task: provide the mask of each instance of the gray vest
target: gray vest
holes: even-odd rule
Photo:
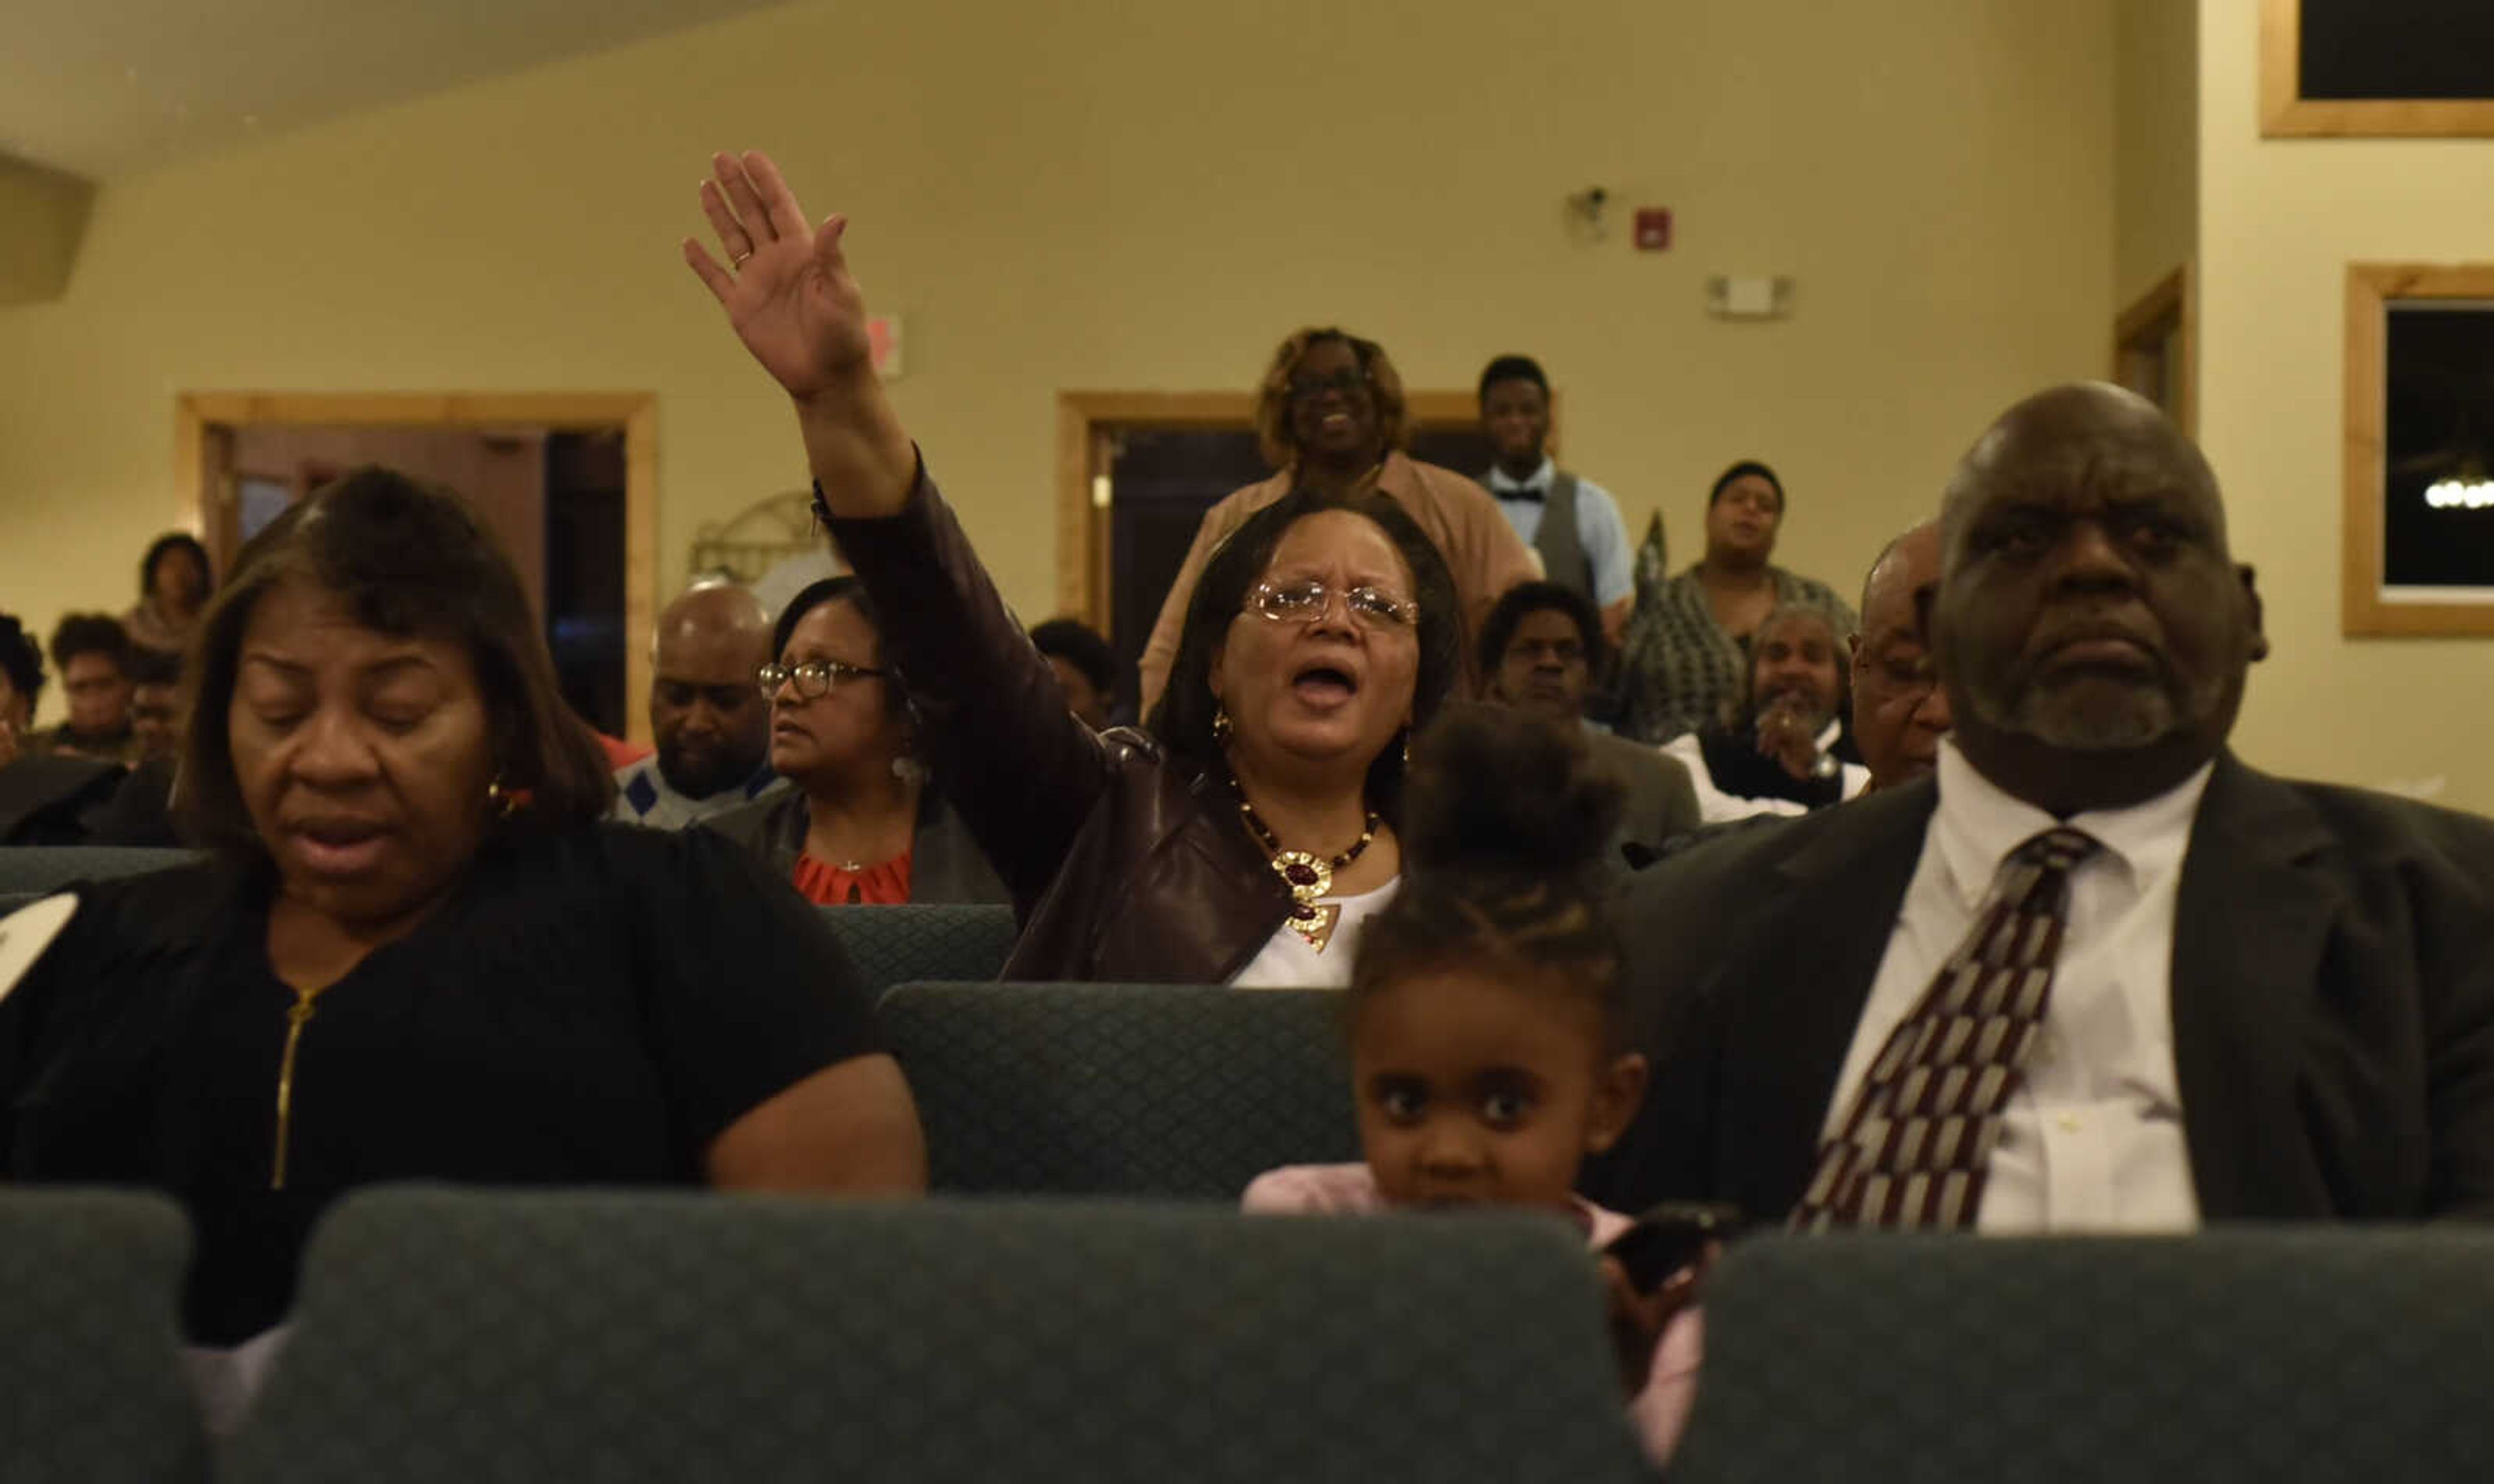
[[[1593,568],[1581,539],[1577,509],[1578,481],[1571,473],[1558,471],[1546,498],[1545,508],[1534,544],[1542,560],[1545,575],[1548,581],[1570,589],[1590,598],[1596,597]]]

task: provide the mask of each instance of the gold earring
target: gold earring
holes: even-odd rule
[[[505,787],[501,776],[497,775],[486,791],[490,810],[497,819],[507,820],[518,811],[521,802],[518,793]]]
[[[1217,704],[1211,729],[1213,739],[1218,745],[1227,745],[1234,732],[1234,726],[1224,706]]]

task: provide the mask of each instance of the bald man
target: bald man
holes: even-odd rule
[[[771,658],[772,620],[751,592],[738,584],[720,582],[696,586],[674,600],[659,617],[654,641],[654,674],[649,710],[656,754],[618,771],[615,819],[659,829],[679,830],[756,799],[777,781],[768,768],[769,704],[760,691],[755,673]]]
[[[1928,621],[1941,568],[1940,524],[1935,519],[1913,528],[1892,541],[1873,564],[1863,591],[1860,628],[1851,638],[1853,736],[1869,772],[1870,790],[1892,787],[1931,773],[1936,768],[1939,740],[1951,729],[1951,713],[1929,650]]]
[[[1630,1209],[1666,1196],[1722,1199],[1808,1229],[1859,1226],[2002,1231],[2187,1231],[2205,1222],[2494,1216],[2494,822],[2348,788],[2268,777],[2227,749],[2250,666],[2267,652],[2251,569],[2235,563],[2216,480],[2198,451],[2149,403],[2108,385],[2059,387],[2013,407],[1965,456],[1945,495],[1931,637],[1955,723],[1931,777],[1664,863],[1631,887],[1628,982],[1658,1071],[1641,1122],[1588,1186],[1604,1203]]]

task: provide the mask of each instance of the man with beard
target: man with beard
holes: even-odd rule
[[[1646,1045],[1662,1053],[1641,1124],[1587,1184],[1598,1199],[1631,1208],[1665,1196],[1720,1198],[1807,1229],[1858,1226],[2015,1231],[2189,1230],[2204,1222],[2494,1215],[2494,823],[2401,800],[2258,773],[2226,748],[2250,665],[2267,652],[2250,567],[2235,565],[2216,480],[2199,453],[2148,402],[2107,385],[2049,390],[2010,409],[1968,453],[1946,493],[1931,639],[1956,723],[1932,777],[1665,863],[1632,888],[1629,980]]]
[[[679,830],[756,799],[778,781],[768,767],[769,704],[759,688],[757,673],[771,658],[772,619],[748,591],[734,583],[697,585],[670,604],[659,619],[654,639],[654,675],[649,710],[656,754],[618,771],[615,819],[665,830]]]
[[[1936,771],[1939,741],[1952,726],[1949,707],[1930,652],[1928,623],[1941,566],[1940,525],[1935,519],[1917,526],[1893,540],[1875,561],[1864,588],[1860,628],[1851,640],[1852,731],[1870,776],[1869,789],[1888,788]]]
[[[1849,656],[1828,613],[1816,606],[1785,605],[1761,621],[1753,636],[1745,720],[1736,728],[1711,727],[1673,739],[1660,750],[1684,763],[1691,775],[1704,820],[1714,824],[1771,814],[1796,815],[1832,805],[1862,793],[1870,775],[1859,764],[1845,727],[1850,690]]]
[[[1696,830],[1702,821],[1687,766],[1653,747],[1590,728],[1584,718],[1593,677],[1607,661],[1600,616],[1589,596],[1551,581],[1518,584],[1502,596],[1482,623],[1478,657],[1487,698],[1585,734],[1595,764],[1622,785],[1624,808],[1614,844],[1636,863],[1661,852],[1665,842]]]

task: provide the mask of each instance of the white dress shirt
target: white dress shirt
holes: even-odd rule
[[[1577,476],[1576,506],[1579,543],[1592,567],[1596,603],[1603,608],[1633,595],[1632,553],[1615,496],[1581,476]],[[1533,549],[1558,470],[1554,461],[1545,456],[1538,469],[1520,481],[1494,465],[1483,482],[1525,545]],[[1516,498],[1525,491],[1539,491],[1541,501]]]
[[[2205,767],[2174,790],[2135,806],[2078,814],[2065,822],[2104,845],[2072,874],[2069,917],[2043,1027],[2022,1086],[2006,1105],[1976,1224],[1982,1233],[2191,1230],[2199,1222],[2173,1051],[2171,972],[2178,880],[2192,824],[2212,769]],[[1944,740],[1938,757],[1939,803],[1831,1102],[1826,1134],[1839,1130],[1880,1048],[1969,929],[2001,862],[2023,842],[2063,822],[1995,787]]]

